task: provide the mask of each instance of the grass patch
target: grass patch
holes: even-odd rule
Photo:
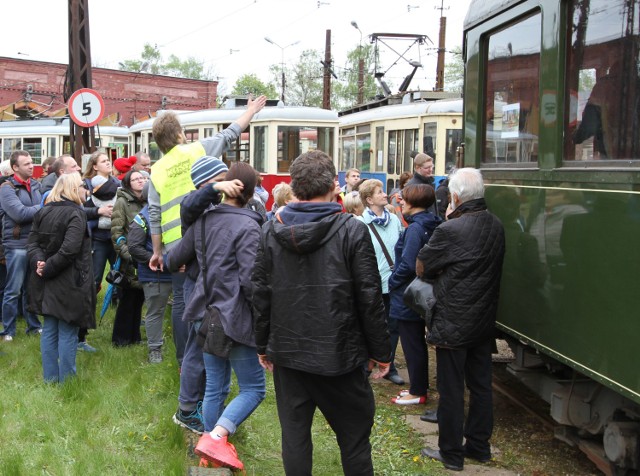
[[[91,331],[88,341],[100,350],[95,354],[79,352],[77,358],[78,377],[59,385],[45,384],[42,377],[39,338],[24,336],[24,321],[19,319],[17,337],[10,343],[0,342],[0,365],[3,370],[0,408],[0,473],[11,476],[31,474],[54,475],[184,475],[189,466],[197,466],[199,459],[191,452],[197,439],[170,420],[177,407],[179,375],[171,336],[169,310],[165,319],[164,363],[148,365],[146,344],[114,349],[110,344],[114,310],[110,309],[98,329]],[[378,405],[371,439],[376,475],[442,474],[440,465],[420,459],[421,440],[404,421],[403,416],[408,410],[390,404],[389,399],[397,388],[387,385],[374,385]],[[280,451],[280,434],[272,378],[268,373],[266,399],[232,439],[249,475],[284,475]],[[319,411],[313,425],[314,449],[314,475],[342,475],[339,451],[334,435]]]

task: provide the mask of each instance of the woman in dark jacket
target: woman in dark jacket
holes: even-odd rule
[[[136,277],[136,266],[131,256],[127,242],[129,225],[145,205],[142,195],[142,190],[148,178],[138,171],[130,171],[124,176],[121,187],[117,193],[117,198],[111,219],[111,239],[117,253],[121,260],[120,271],[128,277],[128,284],[124,286],[116,312],[112,335],[112,343],[117,346],[123,346],[140,343],[141,339],[140,327],[142,310],[144,302],[144,292]]]
[[[428,349],[426,343],[425,323],[421,316],[410,309],[403,303],[403,295],[406,288],[416,276],[415,265],[418,252],[426,244],[441,220],[432,213],[427,211],[435,202],[435,194],[433,188],[425,183],[415,185],[408,185],[403,189],[401,201],[403,214],[409,225],[395,246],[395,265],[393,273],[389,279],[389,288],[391,304],[390,317],[398,320],[400,338],[407,365],[410,382],[410,389],[391,400],[400,405],[421,404],[426,403],[428,384]]]
[[[234,198],[226,196],[220,205],[210,208],[189,228],[179,244],[168,253],[165,263],[170,270],[174,270],[196,258],[201,270],[184,314],[196,316],[204,313],[207,306],[212,306],[219,315],[225,334],[235,342],[227,358],[204,351],[204,361],[206,373],[206,384],[203,406],[204,433],[194,451],[209,461],[237,469],[244,468],[232,444],[227,441],[227,437],[234,434],[241,423],[249,417],[265,397],[265,374],[258,361],[252,315],[252,288],[251,277],[260,238],[261,216],[254,211],[244,208],[253,195],[256,182],[255,170],[247,163],[239,162],[233,164],[226,176],[228,181],[239,180],[245,185],[241,194]],[[231,368],[236,375],[240,393],[224,406],[230,392]]]
[[[43,366],[44,380],[50,382],[62,382],[68,377],[76,374],[76,356],[79,328],[95,328],[95,315],[96,297],[91,254],[91,241],[87,232],[86,215],[81,205],[86,193],[83,182],[78,174],[61,174],[52,190],[44,207],[35,215],[27,246],[29,264],[32,270],[29,285],[29,310],[45,317],[41,339],[41,351]]]

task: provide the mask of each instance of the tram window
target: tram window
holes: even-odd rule
[[[328,152],[332,151],[334,147],[334,142],[335,138],[334,136],[335,132],[333,128],[329,127],[318,127],[316,132],[317,136],[317,142],[315,145],[316,149]]]
[[[371,143],[370,127],[368,125],[362,128],[358,128],[358,132],[356,136],[357,148],[357,152],[355,168],[358,168],[362,172],[367,172],[371,171],[370,157]]]
[[[384,171],[384,152],[383,148],[384,140],[384,128],[385,127],[381,126],[376,128],[376,138],[375,145],[376,143],[374,154],[375,156],[371,158],[372,162],[372,171],[376,172],[380,172]]]
[[[488,39],[484,127],[485,131],[483,164],[495,163],[503,164],[537,162],[537,149],[539,129],[539,74],[541,30],[541,13],[536,13],[500,31],[491,34]]]
[[[48,137],[47,140],[47,146],[46,155],[51,156],[58,156],[57,143],[57,138],[55,137]]]
[[[339,164],[340,170],[346,170],[355,167],[356,147],[356,141],[355,136],[347,137],[343,136],[342,141],[342,146],[341,163]]]
[[[203,131],[204,138],[212,137],[215,133],[215,129],[213,128],[204,128]]]
[[[388,143],[387,152],[388,150],[387,163],[387,174],[392,175],[399,175],[396,171],[396,165],[398,150],[398,141],[397,137],[398,135],[398,131],[389,131]]]
[[[196,142],[199,138],[199,133],[197,129],[191,129],[189,130],[185,129],[184,132],[186,139],[187,143]]]
[[[446,129],[446,135],[445,168],[444,173],[447,174],[451,171],[452,168],[456,166],[456,154],[458,147],[462,144],[463,138],[463,131],[460,129]]]
[[[437,160],[436,153],[437,131],[437,123],[426,123],[424,126],[424,130],[423,145],[422,152],[427,154],[433,158],[435,163],[436,158]]]
[[[277,173],[288,173],[291,164],[300,154],[300,128],[296,126],[278,126],[278,158]]]
[[[392,175],[399,175],[405,171],[413,171],[413,164],[411,156],[412,151],[417,150],[418,144],[418,129],[411,129],[409,130],[389,131],[388,148],[388,157],[387,174]]]
[[[623,159],[637,159],[640,153],[640,135],[637,130],[640,113],[639,75],[640,67],[638,41],[640,30],[637,18],[640,0],[627,0],[623,2],[611,2],[607,0],[592,0],[588,3],[576,0],[571,0],[569,13],[572,18],[567,59],[566,109],[565,120],[565,160],[575,161]]]
[[[253,138],[253,147],[254,167],[258,172],[267,173],[267,126],[257,126],[252,130],[254,131]]]
[[[42,138],[25,138],[23,141],[23,149],[28,152],[31,156],[34,164],[40,164],[42,160]]]
[[[3,149],[2,153],[3,157],[3,160],[9,160],[10,156],[14,150],[22,150],[22,140],[17,138],[5,138],[3,141]]]
[[[158,147],[156,142],[152,140],[150,140],[148,153],[151,159],[151,162],[154,163],[161,158],[162,155]]]

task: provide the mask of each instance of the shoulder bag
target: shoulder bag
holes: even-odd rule
[[[403,300],[406,306],[419,314],[425,321],[426,327],[430,329],[433,316],[433,308],[436,302],[436,301],[432,284],[418,277],[416,277],[407,287],[403,295]]]
[[[393,273],[394,267],[394,263],[383,241],[373,223],[369,223],[368,225],[377,239],[381,246],[383,252],[388,262],[390,268]]]
[[[205,214],[202,221],[201,230],[201,236],[203,251],[203,256],[200,273],[203,273],[203,281],[206,307],[205,311],[205,315],[200,328],[197,334],[196,341],[197,345],[201,347],[204,352],[215,355],[221,358],[227,359],[235,342],[226,335],[221,320],[219,311],[209,303],[206,297],[206,293],[209,288],[207,284],[207,269],[205,231],[207,214]]]

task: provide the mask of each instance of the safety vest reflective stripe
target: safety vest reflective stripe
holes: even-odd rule
[[[162,240],[165,245],[181,238],[180,205],[185,196],[195,189],[190,174],[192,164],[199,158],[205,155],[204,147],[198,141],[193,143],[178,145],[171,150],[152,166],[151,180],[160,198]]]

